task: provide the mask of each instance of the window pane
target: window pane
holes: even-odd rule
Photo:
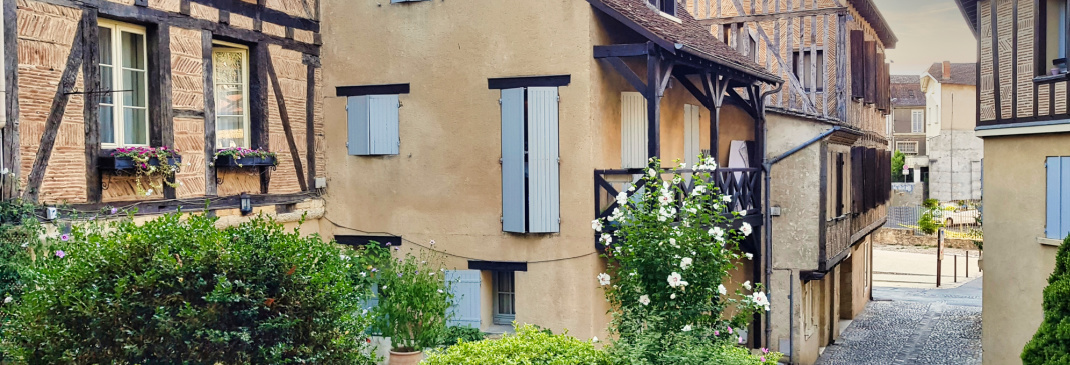
[[[101,133],[101,142],[111,144],[116,142],[115,137],[113,107],[111,106],[105,106],[101,105],[99,109],[99,118],[101,126],[100,135]]]
[[[130,106],[145,107],[146,93],[147,91],[144,86],[145,78],[145,71],[123,70],[122,74],[123,92],[123,100],[124,106]]]
[[[122,32],[122,66],[128,68],[132,68],[141,70],[145,70],[145,63],[143,55],[144,51],[144,36],[138,34],[126,32]]]
[[[246,134],[244,126],[244,118],[240,116],[219,116],[216,120],[216,126],[217,144],[216,148],[241,147],[248,147],[245,142]]]
[[[243,53],[236,51],[216,51],[213,55],[213,64],[214,76],[216,84],[223,83],[238,84],[243,82],[243,71],[245,67],[243,60]]]
[[[123,123],[124,141],[125,144],[141,145],[148,145],[147,137],[148,132],[146,109],[124,108],[124,119]]]
[[[215,92],[216,100],[216,110],[218,115],[244,115],[244,89],[241,84],[229,85],[218,85],[217,83]]]
[[[100,68],[101,77],[100,84],[101,91],[108,91],[100,94],[100,103],[107,104],[114,104],[113,81],[113,66],[106,66],[102,65]]]
[[[113,65],[112,54],[112,30],[109,28],[100,27],[99,30],[98,42],[100,63],[106,65]]]

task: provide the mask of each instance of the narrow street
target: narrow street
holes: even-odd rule
[[[872,300],[861,315],[849,323],[836,343],[826,348],[816,364],[823,365],[859,365],[954,364],[981,364],[981,305],[982,279],[973,273],[968,281],[960,275],[958,284],[945,271],[943,280],[947,285],[939,289],[935,288],[935,268],[935,252],[928,253],[923,250],[905,253],[895,248],[882,247],[874,250],[875,285]],[[896,278],[902,277],[925,278],[911,283]],[[888,262],[895,262],[895,267],[888,267]]]

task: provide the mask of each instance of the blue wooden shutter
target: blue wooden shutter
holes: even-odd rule
[[[503,230],[507,232],[524,233],[526,232],[525,150],[524,123],[525,117],[524,88],[506,89],[501,91],[502,137],[502,168]]]
[[[647,106],[645,97],[639,92],[621,92],[621,140],[622,168],[645,168],[647,159]]]
[[[369,136],[369,117],[368,98],[365,96],[357,96],[353,97],[348,97],[347,104],[348,140],[347,144],[349,155],[366,155],[370,154]]]
[[[369,120],[369,136],[370,154],[377,155],[395,155],[399,153],[399,104],[398,95],[370,95],[368,98]]]
[[[481,326],[481,272],[477,270],[446,270],[445,277],[447,282],[452,282],[450,290],[454,297],[451,305],[448,310],[448,326],[465,326],[479,329]]]
[[[1048,157],[1046,164],[1047,170],[1046,237],[1056,239],[1064,239],[1070,232],[1070,157]]]
[[[529,192],[528,196],[529,212],[529,233],[554,233],[559,232],[560,207],[559,180],[558,111],[558,89],[554,87],[530,87],[528,91],[528,141]]]

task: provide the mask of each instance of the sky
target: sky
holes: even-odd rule
[[[920,74],[928,69],[933,63],[945,61],[958,62],[976,62],[977,42],[954,0],[873,0],[898,38],[897,48],[887,51],[893,63],[891,67],[892,74]]]

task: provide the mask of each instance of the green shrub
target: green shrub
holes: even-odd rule
[[[420,364],[429,365],[497,364],[504,365],[520,364],[529,365],[580,365],[607,365],[611,364],[607,354],[595,348],[591,342],[582,341],[567,335],[552,335],[529,325],[516,327],[516,335],[507,335],[499,340],[484,340],[476,342],[461,341],[456,345],[440,351],[436,350],[429,352],[429,357]]]
[[[1026,344],[1021,355],[1024,365],[1061,365],[1070,364],[1070,308],[1070,237],[1067,237],[1059,248],[1056,259],[1055,270],[1048,279],[1049,285],[1043,290],[1043,301],[1044,319],[1031,341]]]
[[[670,332],[644,331],[635,335],[622,338],[606,349],[613,361],[613,365],[657,365],[702,364],[761,365],[775,365],[783,355],[779,353],[769,352],[764,349],[756,354],[745,348],[734,346],[737,342],[737,334],[729,334],[722,332],[714,332],[707,329],[694,329],[688,332]],[[669,342],[673,346],[664,346]]]
[[[3,346],[17,363],[146,364],[161,363],[224,364],[372,364],[362,332],[368,325],[359,305],[362,291],[351,278],[352,261],[336,247],[316,236],[302,237],[296,230],[287,233],[280,225],[263,218],[222,230],[215,228],[216,219],[200,215],[185,217],[172,213],[139,226],[128,220],[110,226],[90,225],[73,228],[71,234],[49,238],[43,250],[37,250],[35,261],[21,270],[25,290],[3,335]]]
[[[900,150],[896,150],[893,155],[891,161],[891,171],[893,179],[896,182],[903,181],[903,171],[905,163],[905,155]]]
[[[462,326],[451,326],[446,328],[440,345],[448,347],[456,344],[461,341],[468,342],[473,342],[480,341],[486,338],[485,334],[477,328]]]
[[[379,303],[375,310],[376,325],[383,335],[390,338],[393,350],[400,352],[418,351],[439,345],[440,341],[446,330],[447,310],[451,303],[453,296],[450,289],[450,283],[445,280],[445,274],[439,256],[430,251],[421,251],[420,255],[407,254],[400,258],[392,260],[384,269],[379,280]]]
[[[938,200],[932,199],[927,199],[922,203],[926,211],[922,214],[917,223],[920,231],[928,235],[935,234],[939,229],[943,227],[943,221],[938,219],[943,215],[937,213],[941,211]]]

